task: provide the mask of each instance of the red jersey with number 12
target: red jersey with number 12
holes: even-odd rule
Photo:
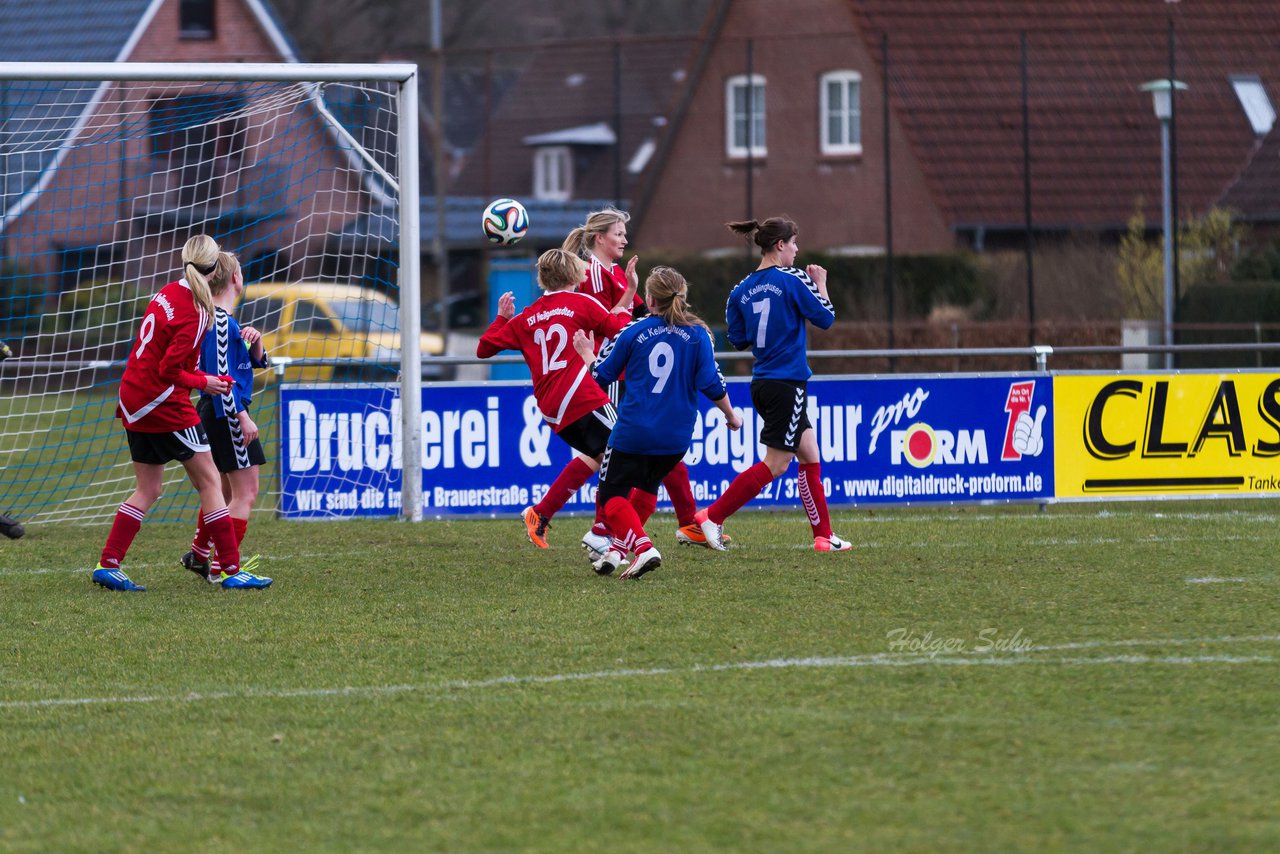
[[[528,364],[533,379],[534,395],[544,418],[556,433],[583,416],[610,402],[609,398],[591,376],[590,370],[573,347],[573,335],[579,329],[594,333],[597,340],[615,336],[630,320],[627,314],[610,312],[593,297],[570,289],[545,294],[508,321],[499,316],[482,335],[476,351],[480,358],[489,358],[504,349],[519,350]]]
[[[196,303],[190,287],[184,279],[165,286],[149,303],[130,351],[121,383],[117,414],[129,430],[148,433],[174,432],[199,424],[200,419],[190,399],[190,389],[204,389],[208,375],[197,370],[199,350],[209,323],[208,313]]]

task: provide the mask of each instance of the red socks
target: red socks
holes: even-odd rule
[[[627,499],[620,497],[611,498],[606,507],[608,523],[614,534],[613,548],[625,555],[629,551],[633,551],[638,555],[652,548],[652,544],[644,531],[635,507]],[[632,494],[647,497],[647,505],[656,507],[656,495],[637,491]]]
[[[695,523],[694,517],[698,509],[692,493],[687,466],[681,460],[662,481],[672,501],[677,519],[677,527],[683,527]]]
[[[198,512],[198,522],[196,531],[193,539],[191,550],[198,558],[204,560],[209,558],[211,543],[210,537],[206,526],[203,512]]]
[[[231,519],[226,507],[207,515],[201,514],[196,536],[192,547],[199,557],[207,557],[209,553],[207,543],[212,540],[219,555],[232,558],[223,562],[225,566],[237,570],[240,563],[238,544],[243,538],[247,525],[247,520]],[[133,540],[140,529],[145,512],[125,502],[118,509],[100,559],[99,564],[105,568],[120,569],[123,560]]]
[[[594,472],[590,466],[582,457],[574,456],[551,485],[542,500],[534,506],[534,510],[544,517],[550,519],[560,510],[574,493],[584,485]]]
[[[233,573],[239,570],[240,556],[236,532],[227,508],[223,507],[219,510],[204,516],[204,527],[216,550],[223,571]]]
[[[724,520],[742,507],[759,494],[773,479],[773,475],[769,467],[763,462],[759,462],[736,477],[724,494],[711,505],[706,511],[709,519],[716,524],[723,524]]]
[[[820,475],[820,463],[799,464],[798,487],[801,501],[815,537],[831,537],[832,533],[824,489]]]
[[[140,529],[145,512],[125,502],[118,508],[98,565],[110,569],[120,569],[123,560],[133,540]]]

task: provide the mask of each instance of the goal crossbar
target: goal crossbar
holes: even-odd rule
[[[107,62],[59,63],[37,62],[0,62],[0,78],[17,80],[136,81],[183,81],[192,82],[211,81],[330,82],[375,81],[404,83],[417,76],[417,65],[408,63],[368,64],[307,63],[115,63]]]

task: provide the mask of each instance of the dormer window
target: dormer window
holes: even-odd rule
[[[575,161],[581,163],[592,156],[589,152],[608,149],[618,143],[611,126],[603,122],[579,126],[523,137],[523,143],[534,148],[533,173],[533,196],[539,200],[562,201],[570,199],[573,195]]]
[[[569,146],[545,146],[536,149],[534,153],[534,179],[533,194],[536,199],[551,201],[564,201],[571,198],[573,183],[572,158]]]

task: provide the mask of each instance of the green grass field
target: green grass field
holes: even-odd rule
[[[1275,850],[1280,847],[1280,606],[1275,503],[1219,502],[836,512],[836,531],[858,544],[848,555],[813,554],[801,513],[743,514],[729,521],[735,544],[727,555],[675,546],[670,515],[649,526],[667,561],[639,583],[595,578],[577,546],[582,520],[558,519],[548,552],[529,546],[518,521],[290,523],[255,517],[248,538],[277,584],[261,594],[215,590],[176,566],[190,528],[174,523],[145,524],[127,566],[147,594],[110,594],[88,582],[106,527],[38,526],[20,541],[0,541],[4,657],[0,661],[0,848],[9,851],[473,850],[608,851]]]

